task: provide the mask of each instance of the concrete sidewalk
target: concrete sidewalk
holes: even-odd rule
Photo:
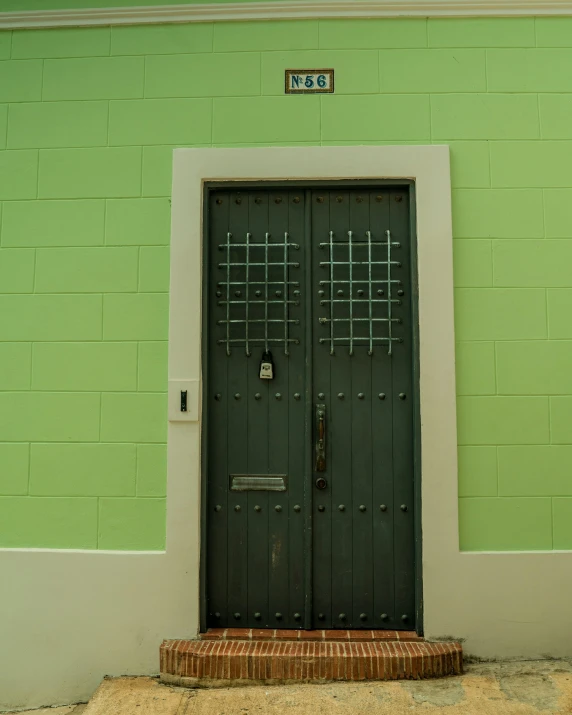
[[[154,678],[112,678],[104,680],[87,706],[57,708],[29,711],[35,715],[112,715],[281,715],[312,715],[327,712],[337,715],[408,715],[417,711],[429,715],[534,715],[538,713],[572,713],[572,663],[567,661],[529,661],[514,663],[493,663],[468,665],[463,676],[435,680],[387,682],[337,683],[318,685],[256,686],[191,690],[162,685]]]
[[[35,709],[33,710],[20,711],[18,715],[25,715],[29,713],[33,715],[81,715],[87,707],[87,704],[78,704],[76,705],[72,705],[60,707]]]

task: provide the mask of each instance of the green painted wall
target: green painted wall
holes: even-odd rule
[[[0,12],[12,12],[58,10],[128,7],[159,6],[209,4],[223,4],[239,2],[258,2],[262,0],[0,0]],[[266,2],[279,0],[264,0]]]
[[[174,146],[211,146],[314,144],[450,143],[452,154],[459,424],[461,547],[469,550],[572,549],[572,41],[572,19],[314,21],[0,32],[0,439],[0,545],[158,550],[164,546],[165,503],[166,371],[170,158]],[[283,69],[298,66],[333,66],[336,70],[336,96],[284,97]]]
[[[260,0],[0,0],[0,12],[13,12],[78,9],[153,6],[176,5],[191,5],[209,3],[219,3],[223,4],[240,1],[255,2]]]

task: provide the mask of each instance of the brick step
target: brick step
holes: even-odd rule
[[[246,684],[261,683],[308,682],[415,679],[438,677],[462,673],[462,646],[457,642],[431,643],[423,641],[340,641],[234,640],[212,639],[208,640],[165,640],[160,648],[160,666],[161,680],[166,683],[184,686]]]
[[[414,631],[377,630],[311,630],[277,629],[221,628],[212,628],[198,637],[203,640],[246,640],[267,641],[271,640],[290,641],[374,641],[423,641],[422,637],[417,635]]]

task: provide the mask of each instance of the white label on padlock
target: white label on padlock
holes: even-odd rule
[[[261,362],[259,375],[260,379],[273,379],[273,367],[272,363],[268,362]]]

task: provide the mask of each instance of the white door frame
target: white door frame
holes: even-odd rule
[[[171,260],[169,366],[168,497],[167,550],[187,544],[186,564],[196,576],[192,594],[187,594],[194,630],[198,633],[200,608],[201,494],[200,421],[201,417],[202,257],[204,184],[210,181],[250,181],[388,179],[411,179],[415,181],[417,236],[421,439],[421,471],[423,554],[422,570],[426,631],[437,611],[443,610],[442,585],[434,581],[444,554],[458,550],[457,462],[451,204],[449,146],[338,147],[238,148],[177,149],[174,153]],[[180,390],[188,392],[188,412],[180,411]]]

